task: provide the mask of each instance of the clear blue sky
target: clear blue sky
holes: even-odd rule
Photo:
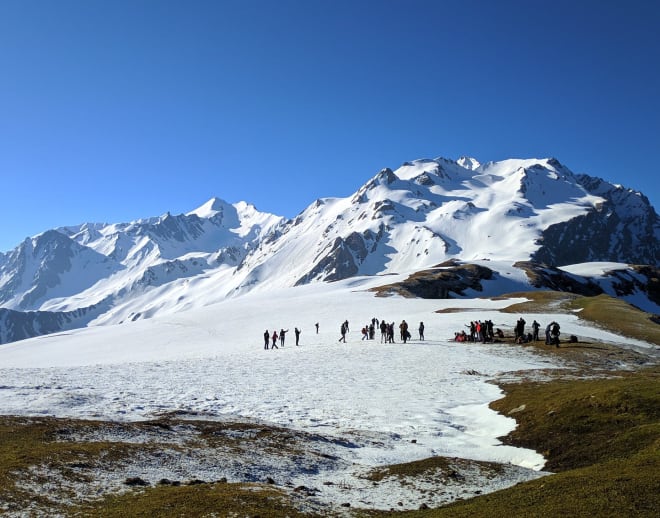
[[[384,167],[396,168],[404,161],[421,158],[473,156],[481,161],[553,156],[572,169],[643,191],[659,210],[660,92],[660,1],[503,0],[373,0],[195,0],[1,0],[0,11],[0,252],[11,249],[27,237],[57,226],[91,222],[127,222],[138,218],[191,211],[215,195],[231,203],[245,199],[262,210],[291,218],[320,196],[348,196]]]

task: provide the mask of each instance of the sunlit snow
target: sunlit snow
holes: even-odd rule
[[[341,434],[353,430],[379,434],[383,447],[355,453],[356,461],[371,464],[392,463],[438,455],[497,461],[540,470],[545,462],[537,452],[501,445],[499,438],[513,429],[515,421],[489,410],[488,403],[502,396],[500,390],[489,381],[508,371],[545,369],[562,365],[519,347],[497,344],[461,344],[447,340],[473,319],[492,319],[497,326],[508,330],[520,316],[496,311],[515,301],[477,299],[431,300],[376,297],[363,289],[384,279],[353,279],[330,285],[323,284],[250,295],[195,310],[121,325],[101,326],[41,337],[0,346],[0,413],[8,414],[47,415],[128,420],[149,418],[160,412],[182,411],[214,416],[235,415],[254,418],[299,429]],[[360,328],[375,318],[399,324],[404,318],[409,324],[414,338],[407,344],[381,344],[378,332],[374,341],[361,341]],[[584,326],[574,315],[561,318],[562,332],[607,340],[622,340],[614,335]],[[275,350],[264,350],[263,332],[288,328],[285,346]],[[349,319],[350,331],[347,344],[339,343],[339,326]],[[435,311],[444,307],[464,308],[464,312],[440,314]],[[425,341],[418,340],[417,327],[425,322]],[[294,327],[302,330],[300,346],[295,346]],[[557,316],[533,315],[543,323]]]

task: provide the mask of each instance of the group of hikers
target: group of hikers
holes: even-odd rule
[[[388,323],[384,320],[380,320],[374,317],[371,322],[364,325],[361,330],[362,340],[374,340],[377,328],[380,330],[380,343],[396,343],[394,339],[395,335],[395,329],[396,325],[394,322]],[[399,325],[399,335],[400,339],[404,344],[412,338],[408,324],[405,319]],[[339,341],[345,343],[346,334],[349,330],[348,321],[344,321],[340,328],[340,337]],[[418,329],[419,335],[419,340],[424,340],[424,323],[420,322]]]
[[[479,320],[470,322],[465,328],[469,328],[469,334],[464,330],[454,333],[454,341],[461,342],[478,342],[485,343],[500,342],[504,337],[503,331],[499,328],[494,328],[493,322],[489,320],[482,321]],[[514,327],[514,342],[520,344],[539,341],[539,331],[541,326],[535,319],[531,325],[531,332],[525,332],[526,321],[521,316]],[[545,333],[545,341],[546,345],[554,345],[559,348],[560,325],[555,321],[553,321],[546,326]],[[570,340],[573,341],[573,335]]]
[[[377,328],[380,330],[380,343],[396,343],[394,339],[395,333],[395,322],[389,323],[374,317],[370,322],[363,326],[361,330],[362,340],[374,340]],[[290,330],[281,328],[278,335],[277,329],[271,333],[267,329],[264,333],[264,350],[284,348],[286,335]],[[404,344],[412,338],[407,321],[403,320],[399,325],[399,333],[400,339]],[[346,319],[340,326],[340,335],[339,342],[346,343],[346,336],[349,331],[349,323]],[[424,323],[420,321],[418,329],[419,340],[425,340],[424,333]],[[300,346],[300,340],[301,330],[297,327],[294,329],[296,346]],[[319,322],[315,324],[316,333],[319,333]]]
[[[486,343],[501,342],[505,337],[504,332],[499,328],[495,328],[492,320],[475,320],[464,326],[469,329],[469,333],[464,330],[454,333],[454,342],[477,342]],[[396,326],[394,322],[388,323],[384,320],[380,320],[375,317],[361,328],[362,340],[374,340],[378,329],[380,332],[380,343],[396,344],[394,339]],[[531,325],[531,332],[525,332],[526,321],[520,316],[514,327],[514,342],[520,344],[529,343],[539,341],[539,331],[541,326],[535,319]],[[290,330],[281,328],[279,334],[275,329],[271,334],[267,329],[264,333],[264,350],[284,348],[286,335]],[[559,346],[560,326],[556,321],[552,321],[545,327],[545,344]],[[399,338],[403,344],[412,338],[409,325],[404,318],[399,325]],[[341,324],[339,342],[346,343],[346,336],[349,331],[349,323],[347,319]],[[296,326],[294,331],[296,347],[300,345],[301,330]],[[425,340],[424,333],[424,323],[420,322],[418,327],[419,341]],[[571,335],[571,342],[577,341],[577,337]],[[317,335],[319,332],[319,322],[315,326]]]
[[[273,331],[272,336],[267,329],[264,333],[264,349],[269,350],[269,343],[271,349],[279,349],[277,344],[279,338],[280,347],[284,347],[286,334],[290,331],[287,328],[286,330],[282,328],[278,334],[276,330]],[[301,331],[296,327],[294,330],[296,346],[299,346],[299,343]]]

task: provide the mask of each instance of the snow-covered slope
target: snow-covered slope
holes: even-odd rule
[[[118,323],[203,306],[235,296],[322,281],[329,282],[357,276],[415,272],[451,260],[497,264],[510,275],[513,263],[533,261],[559,266],[585,261],[609,261],[657,265],[659,259],[660,221],[645,196],[585,175],[575,175],[555,159],[514,159],[482,164],[465,156],[457,161],[442,159],[408,161],[395,171],[384,169],[348,198],[319,198],[292,220],[260,212],[245,202],[230,204],[215,198],[187,214],[162,216],[121,224],[86,224],[52,230],[27,240],[10,253],[0,255],[0,306],[11,311],[35,311],[30,318],[21,317],[22,335],[0,330],[4,342],[30,336],[29,321],[57,321],[56,314],[85,315],[69,319],[67,326]],[[17,318],[14,313],[6,314],[7,325]]]
[[[335,492],[335,485],[352,486],[357,507],[397,508],[403,501],[412,510],[432,495],[436,504],[494,490],[539,476],[545,460],[539,452],[504,445],[500,439],[515,427],[515,419],[494,412],[488,404],[503,395],[493,380],[507,379],[569,367],[561,355],[539,355],[537,348],[499,343],[461,343],[447,340],[473,319],[490,320],[510,334],[520,314],[497,311],[524,299],[435,300],[397,297],[375,297],[367,289],[380,285],[380,277],[358,277],[332,283],[318,283],[270,291],[267,297],[255,292],[197,309],[121,325],[90,327],[0,346],[0,414],[72,417],[118,421],[150,419],[170,412],[182,417],[215,420],[246,418],[312,434],[325,442],[345,445],[326,452],[339,462],[329,464],[316,462],[313,469],[285,464],[269,468],[268,475],[298,485],[321,488],[320,498],[338,505],[347,499],[346,491]],[[433,456],[455,457],[502,463],[502,470],[473,487],[468,480],[420,495],[413,487],[392,492],[364,477],[364,473],[376,466],[419,460]],[[582,341],[598,340],[655,352],[654,347],[589,326],[576,315],[532,314],[524,317],[545,324],[558,319],[564,337],[574,334]],[[378,333],[374,340],[361,340],[360,328],[374,318],[398,325],[404,319],[410,324],[413,339],[404,345],[396,335],[395,344],[382,344]],[[232,455],[214,464],[211,480],[254,481],[252,469],[237,469]],[[129,467],[154,486],[167,474],[167,466],[147,471],[139,460]],[[264,350],[263,333],[289,329],[285,345],[276,350]],[[199,467],[185,458],[182,466],[187,478],[200,478]],[[339,324],[347,319],[351,324],[346,343],[338,343]],[[418,322],[425,322],[425,340],[419,340]],[[302,330],[299,348],[295,344],[294,328]],[[511,467],[518,466],[515,477],[510,474]],[[387,276],[394,281],[404,276]]]

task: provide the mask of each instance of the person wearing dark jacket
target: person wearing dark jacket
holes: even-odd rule
[[[539,331],[540,325],[535,319],[532,324],[533,334],[533,339],[534,341],[538,341],[539,339]]]
[[[558,323],[554,321],[552,326],[551,333],[551,343],[554,343],[557,348],[561,347],[559,346],[560,342],[559,338],[560,334],[560,327]]]
[[[270,335],[268,330],[266,330],[264,334],[264,341],[265,339],[264,345],[264,349],[266,350],[270,349],[269,348]]]

